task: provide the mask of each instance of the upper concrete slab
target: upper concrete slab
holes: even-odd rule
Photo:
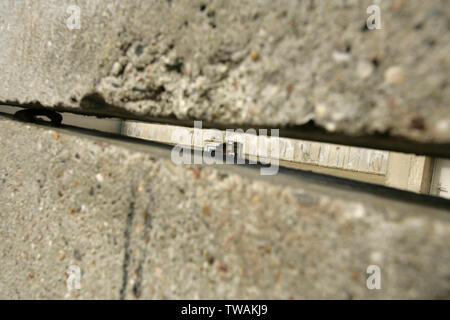
[[[143,119],[175,117],[179,119],[202,119],[215,123],[278,126],[293,124],[299,125],[311,120],[331,131],[343,131],[350,134],[380,131],[424,141],[450,141],[450,114],[448,104],[450,93],[448,83],[450,42],[448,37],[450,9],[447,1],[429,1],[413,0],[379,1],[382,30],[365,29],[368,7],[374,1],[296,1],[292,0],[196,1],[92,0],[68,1],[54,0],[12,1],[0,2],[0,65],[1,71],[0,102],[35,104],[78,112],[119,115]],[[80,29],[69,30],[67,23],[73,23],[76,12],[67,13],[68,6],[76,3],[80,9]]]

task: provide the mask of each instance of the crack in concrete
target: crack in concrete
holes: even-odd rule
[[[126,295],[126,291],[128,282],[128,268],[130,260],[131,252],[130,244],[131,240],[131,230],[135,214],[135,201],[136,197],[135,192],[132,186],[131,195],[132,193],[132,198],[130,202],[129,211],[126,221],[126,225],[124,233],[124,259],[122,267],[122,285],[119,292],[120,300],[124,300]]]
[[[136,279],[135,283],[133,287],[133,292],[136,298],[139,298],[141,294],[141,290],[143,277],[143,266],[145,262],[146,258],[147,249],[149,240],[149,234],[152,228],[152,217],[149,211],[150,204],[149,206],[148,204],[145,214],[144,226],[145,226],[144,232],[142,236],[142,240],[144,244],[144,248],[143,253],[136,270]]]

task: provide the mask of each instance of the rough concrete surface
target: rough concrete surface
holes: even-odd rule
[[[369,15],[365,10],[375,1],[251,0],[235,1],[223,0],[211,1],[185,0],[175,1],[25,0],[19,1],[8,0],[0,2],[0,102],[40,105],[84,113],[110,114],[141,119],[161,118],[202,119],[215,123],[278,126],[303,124],[311,120],[330,131],[341,131],[352,134],[383,132],[423,141],[450,142],[449,82],[450,66],[449,16],[450,8],[447,0],[410,0],[376,1],[381,7],[381,30],[368,30],[364,26]],[[81,29],[69,30],[66,23],[72,15],[65,10],[74,3],[80,6]]]
[[[76,134],[69,131],[14,122],[3,117],[0,123],[0,299],[68,298],[145,299],[162,298],[207,299],[224,298],[274,299],[329,298],[357,299],[370,298],[450,298],[450,218],[448,210],[371,195],[359,190],[351,190],[308,182],[294,175],[281,174],[268,178],[261,177],[256,169],[233,166],[177,166],[169,160],[170,150],[143,143],[139,145]],[[381,290],[369,290],[366,286],[366,267],[374,264],[381,268]],[[66,284],[69,265],[81,268],[81,289],[68,292]]]

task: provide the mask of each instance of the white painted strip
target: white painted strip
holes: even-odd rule
[[[168,125],[145,123],[134,121],[125,121],[122,126],[122,133],[133,137],[166,143],[192,146],[197,149],[203,149],[208,141],[217,140],[226,141],[226,139],[243,143],[245,156],[256,156],[264,159],[270,158],[313,165],[380,175],[386,175],[389,152],[385,151],[351,147],[315,142],[282,138],[276,138],[268,136],[257,136],[253,134],[237,132],[227,135],[225,131],[210,129],[197,129]]]

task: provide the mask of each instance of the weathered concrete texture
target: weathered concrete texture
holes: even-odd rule
[[[307,182],[294,176],[283,174],[265,179],[258,175],[258,170],[228,166],[207,167],[176,166],[166,157],[170,151],[152,146],[117,144],[80,135],[1,120],[0,141],[0,298],[173,298],[450,298],[450,217],[448,211],[404,202],[390,200],[361,192]],[[82,271],[81,290],[67,294],[67,268],[76,264]],[[366,286],[366,268],[373,263],[381,267],[381,290],[368,290]]]
[[[8,0],[0,2],[0,63],[1,73],[0,102],[31,103],[79,112],[112,114],[143,119],[173,117],[180,119],[202,119],[217,123],[277,126],[304,123],[311,120],[331,131],[342,131],[353,134],[380,131],[424,141],[450,141],[450,93],[448,78],[450,73],[449,6],[446,0],[410,0],[380,1],[382,30],[369,31],[364,28],[368,15],[366,9],[373,1],[307,1],[287,0],[201,1],[193,0],[171,1],[30,0],[16,1]],[[81,7],[81,30],[67,29],[67,6],[75,3]]]

